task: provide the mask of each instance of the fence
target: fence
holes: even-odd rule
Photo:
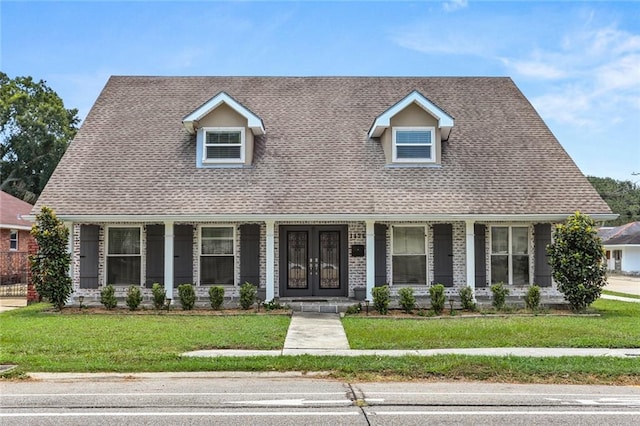
[[[29,267],[28,262],[28,252],[4,252],[0,254],[0,286],[3,286],[19,284],[27,284],[28,272]]]

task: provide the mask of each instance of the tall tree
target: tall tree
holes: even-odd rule
[[[4,73],[0,72],[0,189],[28,202],[35,203],[70,142],[76,134],[79,121],[76,109],[66,109],[62,100],[44,81],[35,82],[31,77],[18,77],[11,79]]]
[[[613,213],[620,214],[617,220],[607,222],[607,225],[616,226],[636,221],[640,221],[640,186],[630,181],[621,181],[610,178],[605,178],[589,176],[588,179],[593,186],[603,199],[610,207]]]

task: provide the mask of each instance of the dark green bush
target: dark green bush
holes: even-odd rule
[[[472,311],[476,311],[476,304],[473,300],[473,291],[470,286],[465,286],[460,288],[458,292],[460,298],[461,304],[463,310]]]
[[[378,287],[374,287],[372,291],[373,297],[373,304],[375,309],[382,315],[388,314],[388,309],[391,297],[390,296],[390,290],[388,285]]]
[[[246,310],[250,309],[255,302],[256,297],[257,293],[257,287],[246,281],[240,288],[240,305],[242,309]]]
[[[436,315],[440,315],[443,312],[446,300],[444,292],[445,288],[443,284],[435,284],[429,288],[431,304],[432,309]]]
[[[178,288],[178,293],[180,302],[183,310],[192,310],[194,307],[196,299],[196,295],[193,286],[190,284],[181,284]]]
[[[153,305],[156,310],[159,310],[163,308],[165,303],[165,291],[163,286],[158,283],[154,283],[152,287],[152,299]]]
[[[345,313],[348,315],[354,315],[360,313],[362,309],[361,303],[356,303],[358,304],[351,305],[348,307]]]
[[[104,306],[108,310],[114,309],[117,305],[117,300],[115,296],[115,289],[113,285],[109,284],[102,289],[100,293],[100,301]]]
[[[539,306],[541,298],[540,291],[540,286],[534,285],[529,288],[525,297],[525,304],[526,308],[531,310],[535,312],[539,309]]]
[[[506,288],[502,282],[492,284],[490,288],[493,294],[492,305],[498,310],[503,310],[505,306],[506,297],[510,292],[508,288]]]
[[[225,291],[222,286],[213,286],[209,288],[209,298],[211,307],[215,310],[220,310],[223,304]]]
[[[267,302],[263,302],[262,305],[267,311],[278,310],[288,309],[288,307],[285,303],[284,305],[279,302],[276,298],[273,299]]]
[[[416,301],[414,294],[414,289],[410,287],[404,287],[399,290],[399,297],[400,295],[399,303],[400,307],[408,314],[412,312],[415,307]]]
[[[136,310],[139,306],[142,301],[142,297],[141,292],[139,287],[133,285],[128,288],[125,301],[130,310]]]

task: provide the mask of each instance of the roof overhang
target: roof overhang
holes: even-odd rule
[[[183,118],[182,122],[186,130],[191,134],[195,134],[197,129],[198,121],[210,113],[224,103],[242,116],[247,119],[247,125],[252,131],[253,135],[261,135],[265,134],[265,128],[261,119],[247,108],[238,102],[225,92],[220,92],[201,106]]]
[[[25,225],[5,224],[0,224],[0,229],[6,229],[19,230],[30,231],[33,227]],[[25,214],[23,217],[27,217]],[[34,219],[35,221],[35,216]]]
[[[256,222],[275,221],[279,222],[292,221],[330,221],[353,222],[371,221],[382,222],[396,221],[400,222],[405,221],[419,222],[444,221],[502,222],[528,222],[532,223],[553,222],[563,222],[573,213],[542,214],[396,214],[262,214],[229,214],[156,215],[109,215],[57,214],[58,218],[65,222],[99,223],[104,222],[123,222],[136,223],[159,222]],[[596,221],[604,221],[616,219],[617,214],[590,214],[591,218]]]
[[[441,132],[441,140],[447,140],[454,124],[454,119],[443,110],[417,91],[413,91],[408,95],[376,118],[369,132],[369,138],[380,137],[385,130],[390,127],[391,118],[412,104],[416,104],[432,116],[437,119],[439,128]]]

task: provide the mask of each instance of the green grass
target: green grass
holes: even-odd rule
[[[342,321],[352,349],[422,349],[445,348],[502,347],[636,348],[640,347],[640,304],[620,302],[600,299],[594,303],[592,311],[599,313],[600,317],[586,316],[539,316],[531,317],[487,316],[479,318],[435,319],[430,320],[412,319],[345,317]]]
[[[640,295],[631,294],[607,290],[603,290],[602,293],[608,295],[623,297],[627,298],[640,299]]]

